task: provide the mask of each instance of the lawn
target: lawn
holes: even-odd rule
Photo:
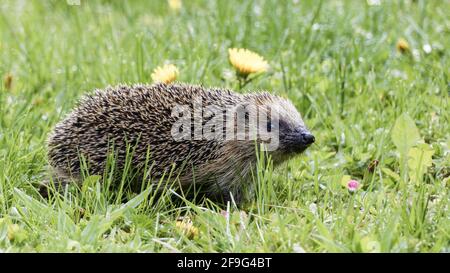
[[[205,1],[196,0],[182,1],[181,9],[171,8],[166,1],[81,1],[81,5],[72,5],[78,1],[21,1],[7,0],[0,3],[0,199],[0,252],[450,252],[450,246],[450,87],[449,83],[450,1],[416,1],[321,1]],[[181,204],[171,202],[170,193],[157,200],[147,189],[140,194],[124,191],[127,203],[100,183],[98,177],[87,177],[83,188],[69,187],[64,194],[47,199],[40,197],[35,186],[47,176],[46,139],[53,126],[69,112],[81,96],[95,89],[122,83],[152,83],[152,70],[163,64],[174,64],[179,70],[177,81],[203,85],[239,89],[228,56],[228,49],[233,47],[253,50],[269,62],[270,69],[238,91],[245,92],[264,90],[289,98],[301,113],[305,122],[316,137],[316,142],[303,154],[274,169],[270,164],[261,164],[252,181],[256,189],[253,198],[239,209],[232,205],[223,209],[210,202],[192,203],[185,199]],[[348,190],[349,179],[358,181],[359,188]]]

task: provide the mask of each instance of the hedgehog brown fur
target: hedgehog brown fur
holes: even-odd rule
[[[230,200],[231,195],[238,204],[242,199],[242,187],[251,180],[251,174],[257,160],[254,140],[199,139],[183,140],[175,140],[171,133],[172,127],[179,117],[172,115],[172,110],[178,105],[187,105],[192,109],[195,98],[200,98],[204,106],[213,105],[222,109],[236,107],[240,105],[269,105],[278,112],[279,148],[271,152],[275,164],[279,163],[292,155],[303,152],[315,139],[307,130],[297,110],[288,100],[265,92],[242,95],[225,89],[213,88],[205,88],[201,86],[182,84],[156,84],[109,87],[103,90],[97,90],[92,94],[85,96],[78,105],[64,120],[57,124],[48,141],[48,157],[58,181],[64,183],[81,180],[81,171],[80,156],[86,159],[89,173],[102,175],[105,171],[106,161],[112,145],[116,154],[116,164],[119,169],[124,167],[128,147],[135,147],[131,163],[139,171],[150,160],[150,177],[155,181],[172,170],[178,171],[179,181],[182,187],[189,187],[193,184],[200,186],[209,198],[215,199]],[[144,177],[143,172],[138,172],[140,178]]]

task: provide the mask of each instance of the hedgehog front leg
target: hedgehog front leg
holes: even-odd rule
[[[229,204],[235,204],[238,208],[241,204],[242,206],[243,199],[243,195],[241,190],[237,187],[230,187],[230,185],[222,184],[217,183],[217,184],[211,186],[208,194],[207,195],[208,198],[216,202],[219,202],[225,205],[229,202],[231,203]]]
[[[230,204],[234,204],[238,207],[240,207],[242,204],[243,200],[243,196],[240,190],[236,190],[229,190],[225,192],[223,192],[224,198],[226,201],[227,203],[229,200]]]

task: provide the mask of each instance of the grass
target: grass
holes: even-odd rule
[[[371,252],[450,252],[449,186],[450,164],[449,16],[450,4],[446,1],[381,1],[381,5],[370,6],[364,1],[184,1],[179,13],[169,10],[166,1],[81,1],[81,6],[72,6],[63,1],[6,1],[0,3],[0,75],[4,75],[0,95],[0,251],[11,252],[138,252]],[[193,204],[186,200],[181,206],[171,203],[170,190],[158,201],[148,188],[136,196],[125,190],[123,194],[129,197],[127,204],[100,184],[100,177],[89,177],[81,189],[71,188],[62,196],[48,200],[42,199],[33,186],[44,178],[47,165],[45,139],[52,128],[74,105],[81,95],[94,89],[121,83],[151,82],[151,71],[165,62],[174,63],[180,70],[179,81],[213,86],[236,87],[227,53],[229,47],[249,48],[263,56],[271,64],[271,71],[248,84],[242,92],[264,89],[291,99],[316,137],[316,143],[303,155],[274,170],[262,164],[254,178],[256,190],[254,199],[241,212],[230,205],[227,218],[211,203]],[[395,135],[403,135],[406,141],[415,127],[433,153],[429,166],[420,159],[418,165],[423,167],[413,181],[414,169],[408,171],[411,158],[395,145]],[[340,184],[345,175],[362,182],[362,188],[352,193]],[[396,50],[396,41],[402,37],[408,41],[410,49],[403,54]],[[414,121],[412,125],[393,127],[404,112]],[[180,215],[188,215],[193,223],[176,223]]]

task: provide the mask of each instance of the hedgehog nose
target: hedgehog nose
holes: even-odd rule
[[[302,142],[307,145],[309,145],[315,142],[315,138],[312,134],[308,133],[303,133],[301,134],[302,140]]]

